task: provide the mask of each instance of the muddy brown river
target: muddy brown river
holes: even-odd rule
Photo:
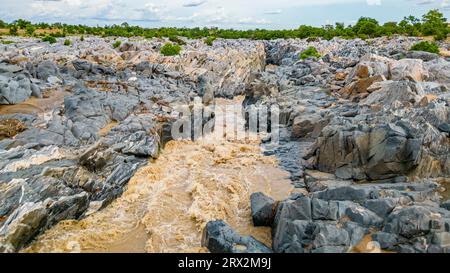
[[[219,131],[195,142],[184,140],[168,142],[158,159],[150,162],[139,170],[130,181],[124,194],[103,210],[93,213],[79,221],[72,220],[61,222],[37,238],[24,252],[208,252],[201,245],[202,230],[209,220],[223,219],[242,235],[251,235],[271,247],[270,228],[253,226],[251,216],[249,196],[254,192],[260,191],[279,200],[286,198],[293,190],[289,177],[289,173],[279,168],[276,157],[264,156],[260,147],[260,142],[256,137],[240,140]],[[217,106],[241,106],[242,98],[231,100],[217,100]],[[217,115],[215,127],[222,126],[226,117]],[[242,117],[238,114],[238,124],[244,123]]]

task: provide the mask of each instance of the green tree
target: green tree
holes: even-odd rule
[[[14,24],[20,29],[26,29],[27,26],[31,25],[31,23],[32,22],[21,19],[19,19],[15,21]]]
[[[449,32],[449,29],[447,24],[447,20],[448,19],[444,18],[443,14],[436,9],[434,10],[430,10],[427,14],[423,15],[422,33],[427,36],[430,35],[434,35],[438,38],[446,37]]]
[[[365,35],[373,37],[377,32],[379,25],[377,20],[372,18],[366,17],[361,17],[353,28],[354,32],[359,35]]]

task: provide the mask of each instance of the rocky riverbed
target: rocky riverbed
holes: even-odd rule
[[[186,41],[180,56],[164,57],[159,52],[164,40],[132,38],[124,39],[118,48],[112,48],[113,38],[71,37],[71,46],[63,46],[63,39],[52,45],[30,38],[10,38],[14,43],[0,46],[0,252],[30,251],[43,252],[89,251],[154,252],[205,251],[218,252],[339,252],[368,251],[367,242],[377,251],[408,252],[450,252],[450,216],[447,185],[450,178],[449,137],[450,131],[449,114],[450,62],[445,56],[408,50],[421,38],[396,37],[367,40],[320,39],[259,41],[218,39],[210,47],[200,40]],[[277,106],[280,110],[280,145],[270,145],[272,134],[249,141],[237,141],[226,136],[218,139],[171,140],[170,127],[180,119],[179,106],[194,107],[196,98],[201,98],[205,112],[212,114],[204,122],[215,121],[216,127],[222,116],[214,114],[216,107],[225,104],[241,105],[243,110],[256,106]],[[310,46],[316,47],[323,57],[299,60],[299,54]],[[448,51],[449,43],[441,42],[442,51]]]

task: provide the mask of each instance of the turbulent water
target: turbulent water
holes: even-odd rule
[[[264,156],[259,145],[260,141],[254,137],[239,141],[229,134],[227,135],[217,128],[222,127],[226,117],[218,115],[216,119],[216,132],[195,142],[184,140],[168,142],[158,159],[141,168],[130,181],[123,195],[106,208],[79,221],[72,220],[61,222],[41,235],[25,252],[204,252],[208,250],[201,246],[202,231],[208,220],[223,219],[242,235],[251,235],[270,246],[271,242],[270,228],[254,227],[252,223],[249,197],[251,193],[260,191],[280,200],[286,198],[293,189],[289,172],[279,169],[277,159],[273,156]],[[217,106],[240,106],[242,98],[231,101],[217,99]],[[237,124],[243,124],[243,118],[238,115]],[[238,130],[243,130],[243,126],[237,126]]]

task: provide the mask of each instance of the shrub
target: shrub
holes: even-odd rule
[[[64,32],[56,32],[51,35],[54,37],[60,37],[61,38],[66,37],[66,33]]]
[[[212,36],[208,37],[205,39],[205,44],[209,45],[207,46],[212,46],[214,41],[216,40],[216,37]]]
[[[31,25],[29,25],[26,27],[26,31],[29,36],[32,36],[35,31],[35,27]]]
[[[10,25],[9,34],[13,36],[19,35],[18,34],[18,30],[17,26],[13,25],[11,27]]]
[[[438,45],[434,43],[431,43],[427,41],[422,41],[412,46],[410,50],[418,51],[422,51],[439,54],[440,51]]]
[[[122,42],[119,40],[116,41],[112,44],[113,48],[118,48],[121,44]]]
[[[307,48],[309,49],[304,50],[300,55],[300,59],[304,60],[305,59],[312,57],[320,58],[321,56],[315,47],[311,46]]]
[[[171,43],[167,43],[161,48],[160,53],[165,56],[172,56],[180,54],[181,48],[179,45],[175,45]]]
[[[67,39],[64,41],[64,45],[66,46],[70,46],[71,45],[71,41]]]
[[[447,34],[446,31],[440,31],[434,36],[434,40],[437,41],[441,41],[446,39],[447,38]]]
[[[84,41],[84,36],[81,36],[80,39],[80,41]]]
[[[51,44],[58,42],[57,41],[55,37],[50,35],[46,35],[43,39],[42,37],[42,41],[45,42],[49,42]]]
[[[170,41],[179,45],[185,45],[186,43],[186,42],[177,36],[171,35],[173,36],[169,36],[169,39]]]

